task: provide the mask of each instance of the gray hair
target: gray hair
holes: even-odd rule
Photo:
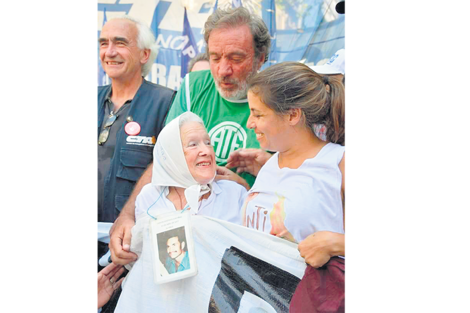
[[[138,34],[137,35],[137,44],[138,48],[142,50],[146,49],[150,49],[150,54],[149,58],[146,63],[142,65],[142,76],[145,77],[150,72],[151,68],[157,57],[159,47],[157,43],[154,35],[149,27],[141,21],[135,18],[128,15],[124,15],[118,18],[126,19],[131,21],[136,24]]]
[[[271,40],[268,29],[262,18],[257,15],[250,13],[245,7],[238,7],[237,9],[229,8],[225,10],[221,9],[218,9],[209,16],[204,26],[204,38],[207,48],[211,31],[215,29],[236,28],[244,25],[248,26],[253,37],[253,46],[255,53],[255,58],[259,58],[264,53],[264,64],[268,59],[270,50]],[[205,52],[208,54],[208,47]]]

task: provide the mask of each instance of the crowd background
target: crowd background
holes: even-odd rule
[[[159,58],[151,62],[152,65],[150,71],[142,70],[143,75],[135,76],[142,79],[142,76],[149,80],[165,87],[168,91],[179,89],[182,80],[188,71],[188,65],[192,58],[204,52],[204,47],[198,44],[196,39],[190,26],[190,20],[188,12],[195,11],[194,7],[189,2],[185,3],[179,1],[169,2],[161,1],[156,4],[154,12],[153,19],[150,24],[152,30],[157,38],[157,44],[160,44],[159,55],[161,62],[163,59],[163,64],[159,63]],[[262,1],[260,15],[266,24],[269,25],[269,31],[271,39],[271,48],[269,55],[269,62],[263,62],[258,64],[264,64],[261,70],[263,74],[266,69],[274,64],[292,60],[301,63],[306,63],[312,67],[316,67],[333,62],[336,57],[337,59],[337,54],[341,49],[332,52],[325,58],[318,61],[322,54],[320,51],[313,52],[314,56],[317,60],[317,63],[307,58],[314,49],[312,39],[316,38],[315,23],[311,21],[319,22],[317,25],[322,24],[322,21],[327,21],[328,19],[321,9],[326,8],[324,12],[328,12],[332,3],[335,4],[333,11],[337,3],[333,1],[320,1],[311,3],[307,6],[302,6],[303,3],[298,2],[296,8],[301,9],[294,13],[298,20],[289,27],[295,27],[295,32],[287,32],[283,34],[290,34],[283,39],[290,38],[283,44],[277,43],[282,41],[282,32],[276,26],[283,18],[277,18],[276,11],[277,3],[273,1]],[[183,25],[182,34],[172,38],[171,34],[166,40],[161,32],[161,25],[164,24],[164,20],[168,13],[175,11],[170,8],[175,8],[179,6],[183,8]],[[123,82],[124,77],[115,77],[110,74],[113,78],[113,93],[108,95],[113,96],[111,104],[114,104],[114,110],[118,110],[116,114],[120,111],[118,108],[122,105],[120,101],[117,97],[124,93],[117,91],[126,91],[129,95],[126,104],[142,101],[133,101],[130,92],[131,90],[124,89],[119,85],[121,81]],[[104,132],[110,128],[116,119],[112,110],[110,116],[106,121],[97,142],[100,146],[106,142],[108,136],[104,137]],[[110,83],[100,66],[97,66],[97,111],[102,101],[98,101],[98,88],[103,88],[98,86]],[[126,13],[142,17],[135,11],[131,13],[133,7],[140,9],[145,6],[143,3],[137,1],[127,6],[127,11],[120,12],[116,10],[116,7],[111,7],[109,11],[118,12],[118,16]],[[209,8],[208,13],[212,13],[210,8],[214,9],[219,5],[223,7],[223,5],[233,7],[242,6],[241,2],[220,4],[216,1],[213,6],[208,2],[203,3],[198,12],[199,15],[202,10]],[[250,2],[246,1],[244,8],[249,8],[252,14],[257,14],[256,9],[256,2]],[[325,85],[331,89],[334,81],[324,76],[320,85]],[[112,285],[104,287],[107,289],[118,287],[116,281],[119,277],[114,277],[109,280]],[[304,42],[298,38],[302,38],[306,32],[311,32],[310,36],[305,45],[301,42]],[[107,18],[106,12],[107,8],[103,6],[102,24],[106,24]],[[291,5],[291,2],[287,2],[280,1],[280,7],[285,9],[287,4]],[[336,38],[324,40],[322,44],[329,41],[333,42],[340,39],[346,39],[345,35],[344,38]],[[173,55],[173,59],[166,54],[165,48]],[[127,122],[131,124],[139,124],[128,118]],[[314,11],[318,14],[310,16],[308,12]],[[113,66],[112,62],[107,65],[108,70]],[[162,6],[166,3],[167,5],[166,10],[162,10]],[[107,36],[109,36],[111,31],[111,26],[109,26]],[[133,93],[136,97],[135,99],[142,100],[136,96],[134,89]],[[149,16],[149,11],[147,6],[146,15]],[[111,56],[111,52],[107,53],[109,59]],[[172,99],[170,92],[167,97]],[[98,277],[97,275],[97,292],[98,290]],[[286,30],[284,25],[280,29]],[[116,50],[112,49],[108,51],[116,52]],[[104,42],[104,37],[99,40]],[[329,126],[328,131],[333,130]],[[221,38],[217,43],[224,40]],[[103,27],[103,34],[106,32]],[[100,36],[97,30],[97,37]],[[335,74],[333,73],[322,73],[325,74]],[[106,273],[100,272],[103,276]],[[115,118],[111,122],[111,117]],[[121,7],[121,4],[115,4]],[[265,11],[270,13],[266,15]],[[345,51],[345,45],[342,49]],[[128,129],[126,131],[130,136]],[[214,48],[213,43],[211,50]],[[177,43],[178,39],[181,43]],[[96,25],[99,25],[98,20]],[[335,57],[331,58],[332,54]],[[338,82],[339,86],[342,83]],[[328,93],[329,88],[326,88]],[[165,100],[161,100],[168,102],[167,99]],[[286,43],[289,41],[290,45]],[[141,48],[139,43],[139,50]],[[304,58],[298,59],[302,56]],[[157,92],[156,95],[161,94]],[[113,21],[115,25],[117,23]],[[179,62],[179,68],[177,64]],[[206,29],[206,34],[208,33]],[[98,126],[98,118],[97,123]],[[98,135],[98,127],[97,132]]]
[[[336,5],[345,0],[247,0],[243,1],[231,0],[176,0],[164,1],[132,0],[124,3],[99,0],[98,5],[98,38],[104,21],[126,14],[138,18],[150,26],[160,46],[158,55],[150,73],[146,76],[147,80],[176,90],[187,72],[187,64],[190,58],[206,50],[202,32],[203,26],[208,17],[216,7],[222,8],[242,6],[262,17],[269,30],[272,39],[269,60],[261,69],[283,61],[300,61],[309,65],[320,65],[325,63],[340,49],[345,48],[345,14],[339,14]],[[103,73],[98,57],[98,85],[109,84],[109,78]]]

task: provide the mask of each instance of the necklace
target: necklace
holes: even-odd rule
[[[176,187],[173,187],[179,198],[180,202],[180,210],[182,210],[183,209],[182,200],[181,196],[177,190]],[[199,205],[198,212],[201,207],[203,198],[203,197],[201,197],[201,200],[199,201]]]
[[[175,187],[173,187],[177,194],[179,198],[180,202],[180,210],[183,209],[182,200],[182,199],[179,193]]]

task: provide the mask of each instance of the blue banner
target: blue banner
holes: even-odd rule
[[[191,1],[179,0],[127,0],[124,5],[118,0],[113,3],[103,0],[98,0],[98,24],[101,28],[106,16],[108,20],[126,14],[136,17],[149,25],[154,33],[160,47],[157,59],[150,72],[146,78],[153,82],[177,90],[180,85],[187,66],[186,56],[190,56],[190,51],[183,52],[190,47],[201,53],[205,51],[205,45],[202,33],[205,21],[216,8],[229,8],[234,4],[234,0],[195,0]],[[269,29],[272,40],[272,45],[269,60],[262,68],[263,69],[273,64],[285,61],[299,61],[311,65],[320,65],[327,62],[336,51],[345,47],[344,14],[338,14],[335,9],[336,1],[322,0],[244,0],[242,5],[251,12],[262,17]],[[193,39],[184,32],[189,29],[189,24],[192,31]],[[185,16],[185,7],[181,4],[187,2]],[[188,28],[184,27],[186,19]]]
[[[187,11],[185,7],[184,14],[183,36],[187,43],[181,51],[181,77],[184,78],[188,71],[188,65],[189,61],[199,53],[195,39],[187,17]]]
[[[105,72],[102,66],[100,58],[100,54],[99,45],[98,48],[98,86],[102,86],[108,84],[109,82],[109,78]],[[106,13],[106,8],[103,9],[103,14],[104,16],[102,25],[105,26],[103,25],[107,22]],[[100,36],[101,31],[98,31],[98,39]]]
[[[237,8],[241,6],[242,6],[242,1],[240,0],[232,0],[232,8]]]

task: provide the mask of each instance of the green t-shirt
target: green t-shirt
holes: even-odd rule
[[[253,130],[245,128],[250,112],[247,100],[231,101],[224,99],[217,90],[213,79],[210,70],[190,72],[184,79],[176,95],[169,112],[166,120],[166,124],[183,113],[189,110],[202,118],[209,133],[214,148],[217,165],[224,166],[228,157],[231,152],[240,148],[260,148],[259,143]],[[241,175],[251,187],[254,183],[255,177],[246,172]]]

